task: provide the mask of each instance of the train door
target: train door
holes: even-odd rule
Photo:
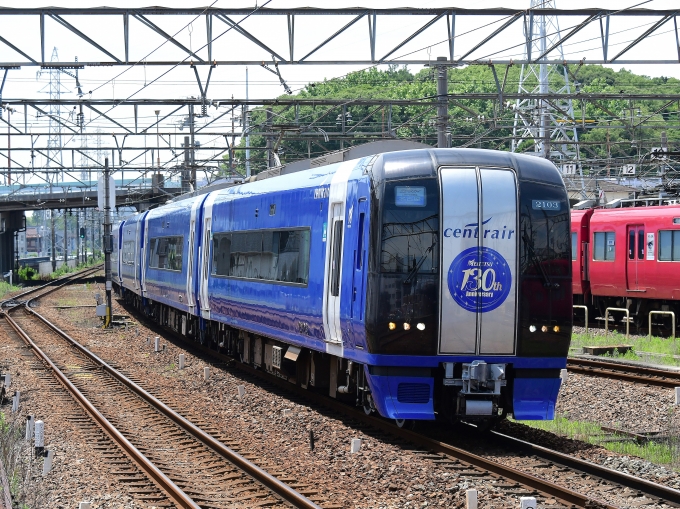
[[[140,254],[138,249],[135,249],[134,256],[134,262],[133,269],[134,273],[133,277],[134,281],[134,289],[139,292],[140,288],[139,272],[140,264]],[[135,239],[134,245],[135,247],[139,245],[140,241],[141,231],[141,221],[138,219],[135,224],[134,241]]]
[[[331,206],[331,214],[332,220],[328,226],[327,235],[327,259],[326,276],[327,280],[325,300],[325,323],[328,333],[326,340],[334,342],[342,342],[342,337],[340,319],[340,300],[342,268],[342,258],[344,234],[344,203],[333,203]]]
[[[202,202],[202,200],[196,199],[192,206],[190,217],[190,223],[188,245],[188,267],[186,283],[187,306],[188,305],[190,314],[195,314],[195,309],[196,303],[194,291],[194,284],[195,244],[196,226],[198,211],[198,209]]]
[[[644,226],[640,225],[630,225],[627,227],[628,243],[628,253],[626,261],[627,269],[627,290],[642,290],[641,285],[639,283],[642,279],[642,274],[646,243],[644,230]]]
[[[212,193],[206,198],[203,213],[204,214],[202,228],[201,243],[199,247],[198,256],[200,263],[197,263],[197,268],[195,273],[199,279],[199,298],[201,317],[205,319],[210,319],[209,288],[208,290],[210,270],[210,255],[212,240],[212,209],[216,194]]]
[[[364,278],[366,259],[366,234],[367,198],[364,196],[359,198],[356,204],[357,213],[356,218],[356,242],[354,251],[353,280],[352,301],[351,305],[352,313],[353,335],[355,344],[361,347],[365,347],[364,340],[364,331],[362,330],[365,298]]]
[[[442,266],[440,286],[440,339],[439,352],[443,354],[514,354],[516,330],[506,323],[516,323],[517,223],[517,191],[515,175],[511,170],[470,168],[440,168],[442,232],[441,253]]]
[[[144,214],[141,220],[143,223],[143,236],[142,241],[140,246],[141,266],[141,275],[140,279],[141,291],[141,295],[146,298],[146,271],[148,256],[147,250],[146,246],[148,242],[148,212]]]
[[[323,322],[327,353],[341,356],[343,348],[343,341],[341,319],[341,301],[343,269],[343,258],[345,230],[346,226],[345,221],[349,176],[356,165],[356,161],[347,161],[339,165],[331,180],[329,192],[329,209],[325,235],[326,247],[323,301],[322,306]],[[348,317],[350,312],[346,309]],[[353,281],[350,276],[349,281]]]

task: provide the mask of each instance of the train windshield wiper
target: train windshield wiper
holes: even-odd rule
[[[534,250],[533,243],[524,231],[523,239],[529,251],[530,256],[535,267],[539,273],[543,282],[543,287],[550,289],[557,289],[560,287],[559,283],[552,283],[549,277],[545,271],[539,259]]]
[[[418,262],[411,270],[407,276],[407,278],[403,281],[403,285],[411,284],[412,280],[419,270],[429,254],[430,254],[437,242],[437,238],[435,234],[432,244],[427,248],[427,249]]]

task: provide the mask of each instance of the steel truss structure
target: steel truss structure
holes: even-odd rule
[[[166,180],[179,176],[189,167],[210,182],[224,169],[225,157],[234,156],[233,140],[247,135],[264,137],[277,142],[250,148],[254,151],[282,152],[289,142],[306,141],[317,154],[326,150],[328,142],[341,142],[346,145],[394,137],[399,126],[393,123],[391,111],[408,106],[417,106],[421,112],[401,125],[435,123],[440,96],[420,100],[326,99],[276,99],[268,100],[218,99],[210,101],[217,111],[197,122],[192,112],[201,104],[201,99],[134,99],[122,104],[114,100],[71,99],[51,100],[8,99],[5,104],[14,110],[27,112],[29,108],[49,116],[47,106],[56,106],[68,110],[76,106],[93,111],[109,124],[102,130],[115,140],[105,151],[116,177],[130,193],[145,193],[151,186],[148,173],[161,170]],[[493,141],[499,147],[510,148],[517,139],[512,133],[514,113],[504,107],[505,101],[545,100],[555,103],[570,100],[578,101],[582,108],[590,106],[598,109],[611,120],[596,126],[585,123],[585,119],[576,118],[567,128],[610,129],[659,129],[645,118],[629,118],[608,110],[601,102],[614,99],[658,101],[659,109],[680,103],[680,95],[636,94],[555,93],[539,94],[506,91],[501,87],[497,93],[465,93],[445,96],[450,107],[460,106],[459,116],[448,116],[447,126],[477,125],[479,134],[459,134],[454,128],[451,136],[454,146],[474,146],[481,141]],[[12,173],[14,183],[23,181],[19,177],[38,176],[53,192],[51,173],[62,172],[69,181],[62,187],[90,189],[104,162],[92,156],[91,147],[65,143],[63,161],[58,164],[50,155],[49,131],[31,130],[27,124],[15,123],[16,114],[10,119],[0,119],[9,129],[13,140],[11,154],[0,147],[0,174]],[[277,121],[253,123],[246,130],[238,126],[225,128],[231,115],[242,115],[245,109],[269,110],[276,114]],[[651,175],[656,176],[660,165],[674,164],[678,157],[663,159],[650,157],[651,145],[640,149],[638,157],[615,161],[617,168],[627,164],[645,164]],[[587,156],[590,166],[610,175],[612,160],[598,157],[587,143],[581,142],[580,147]],[[496,103],[497,117],[480,119],[478,113],[465,102],[480,99]],[[382,123],[359,118],[350,126],[336,120],[360,107],[372,113],[372,119],[383,117]],[[187,119],[190,126],[187,146],[184,132],[180,132],[166,119],[179,115]],[[78,125],[55,118],[63,126],[63,138],[81,139]],[[142,122],[136,113],[143,108],[167,112],[151,121]],[[438,132],[433,127],[428,133],[411,139],[436,145]],[[124,111],[125,122],[106,115],[107,108],[115,105]],[[299,119],[298,111],[306,107],[319,108],[312,118]],[[162,154],[163,164],[158,170],[144,161],[150,154],[152,163]],[[288,161],[307,158],[309,153],[287,156]],[[46,164],[35,163],[35,156],[45,158]],[[32,155],[30,166],[20,155]],[[155,143],[145,142],[150,135]],[[670,122],[666,128],[679,127]],[[210,139],[220,142],[209,146]],[[89,174],[86,181],[81,174]]]
[[[531,64],[540,62],[577,64],[586,58],[590,64],[667,64],[680,62],[680,33],[678,29],[679,10],[630,9],[564,9],[532,8],[524,10],[501,8],[487,9],[399,8],[389,9],[345,8],[341,9],[313,8],[276,9],[266,8],[166,8],[154,7],[135,9],[101,7],[97,8],[0,8],[0,25],[8,27],[18,18],[36,30],[22,30],[20,39],[0,34],[0,46],[7,50],[0,59],[0,67],[38,66],[45,68],[55,65],[71,68],[94,66],[126,66],[142,62],[149,66],[190,65],[259,65],[263,62],[281,65],[364,65],[387,63],[425,65],[431,63],[430,58],[407,51],[412,41],[429,39],[426,45],[446,54],[451,64],[464,65],[493,61],[498,64]],[[70,32],[101,58],[53,64],[50,60],[46,41],[55,30]],[[353,34],[361,24],[368,35],[366,47],[354,53],[357,58],[331,59],[323,58],[323,50]],[[554,42],[542,51],[534,51],[532,37],[518,35],[532,33],[538,16],[547,16],[559,21],[562,31]],[[178,59],[137,54],[131,41],[132,33],[143,38],[159,36],[173,45]],[[382,48],[382,26],[388,31],[398,17],[418,18],[419,26],[400,41],[386,49]],[[676,48],[668,53],[635,51],[646,40],[663,32],[673,32]],[[181,26],[200,25],[203,38],[198,49],[165,25],[168,17],[177,18]],[[103,43],[83,21],[84,16],[96,17],[105,21],[107,29],[118,33],[116,42]],[[320,35],[317,41],[300,50],[300,33],[309,34],[306,26],[338,26],[330,36]],[[257,27],[266,21],[280,27],[285,36],[271,36],[258,32]],[[236,45],[227,47],[216,42],[229,31]],[[251,58],[243,58],[243,51],[233,51],[233,47],[254,49]],[[574,49],[561,56],[557,48],[566,48],[566,42]],[[498,44],[509,50],[499,52]]]

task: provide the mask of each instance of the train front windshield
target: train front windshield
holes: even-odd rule
[[[439,190],[436,178],[386,181],[383,195],[380,262],[379,271],[379,310],[377,318],[376,347],[383,353],[405,354],[410,353],[434,353],[435,344],[432,339],[437,337],[438,323],[439,235]]]
[[[561,187],[525,181],[521,184],[520,201],[520,240],[519,267],[522,297],[520,307],[520,355],[566,354],[570,340],[572,309],[570,210],[565,191]],[[548,329],[543,333],[543,325]]]

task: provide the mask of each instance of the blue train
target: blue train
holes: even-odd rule
[[[556,167],[544,159],[504,152],[470,149],[426,149],[386,153],[271,178],[259,179],[170,203],[127,219],[114,227],[113,282],[125,300],[160,324],[310,390],[322,391],[397,421],[445,419],[491,423],[511,413],[515,419],[552,419],[570,341],[572,310],[570,222],[568,195]]]

